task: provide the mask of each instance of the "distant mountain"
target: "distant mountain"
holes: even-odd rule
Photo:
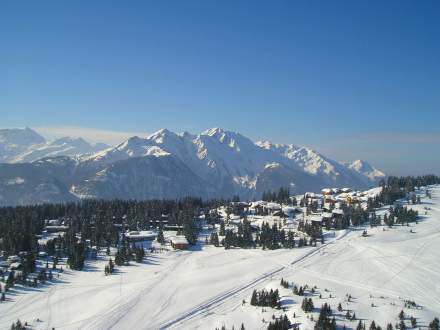
[[[16,156],[24,152],[33,146],[45,143],[46,142],[44,138],[30,128],[23,129],[0,129],[0,162],[4,163],[8,162]]]
[[[176,198],[189,195],[200,196],[204,198],[240,196],[244,198],[259,198],[262,192],[288,186],[293,193],[301,193],[307,191],[318,191],[324,187],[349,187],[357,189],[365,189],[375,184],[384,174],[365,162],[356,161],[349,164],[343,164],[328,158],[311,149],[292,145],[274,144],[268,141],[255,143],[243,135],[218,128],[213,128],[196,135],[188,133],[179,134],[163,129],[146,137],[133,137],[115,147],[111,147],[93,152],[93,147],[81,139],[62,139],[40,145],[20,154],[12,160],[22,162],[33,162],[22,167],[20,171],[38,169],[38,183],[29,182],[28,196],[36,195],[33,201],[45,201],[49,198],[60,199],[100,198],[146,199],[151,198]],[[15,165],[9,165],[8,172],[12,174],[0,181],[0,195],[0,205],[13,202],[13,197],[8,197],[8,192],[17,197],[17,187],[7,182],[18,182],[24,186],[31,178],[13,171]],[[59,188],[59,194],[49,194],[41,197],[37,188],[41,183],[52,184],[52,192]],[[22,199],[18,199],[17,204],[23,204]],[[32,200],[29,196],[24,201]]]
[[[23,129],[4,129],[0,130],[0,163],[23,163],[32,162],[39,159],[47,157],[67,156],[72,157],[93,153],[109,148],[109,146],[102,144],[91,145],[81,138],[76,138],[65,137],[52,141],[47,142],[43,137],[30,128]]]
[[[85,154],[89,154],[97,152],[107,148],[109,148],[109,146],[103,144],[99,144],[94,146],[90,144],[81,138],[74,138],[64,137],[53,141],[38,145],[34,145],[24,152],[21,153],[10,159],[10,163],[19,163],[32,162],[47,157],[67,156],[71,157],[80,156]]]
[[[351,169],[367,177],[374,182],[378,183],[380,180],[386,177],[385,173],[384,173],[379,170],[375,168],[367,162],[363,160],[356,160],[351,163],[347,163],[346,166]]]

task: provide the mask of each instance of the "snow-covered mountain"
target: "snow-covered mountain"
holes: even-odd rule
[[[73,157],[97,152],[110,147],[101,143],[94,145],[90,144],[81,138],[75,138],[65,137],[57,139],[53,141],[47,141],[40,135],[30,128],[23,129],[4,129],[0,130],[0,163],[27,163],[35,161],[42,158],[49,157],[66,156]]]
[[[287,145],[274,144],[268,141],[255,143],[241,134],[217,128],[213,128],[196,135],[188,133],[178,134],[165,129],[160,130],[144,138],[133,137],[117,146],[83,158],[82,163],[99,168],[118,161],[133,159],[140,157],[163,157],[177,159],[188,168],[210,188],[215,187],[214,194],[226,196],[237,194],[247,197],[257,196],[264,190],[277,189],[281,186],[289,186],[293,192],[302,192],[308,190],[318,190],[326,186],[347,186],[357,188],[365,188],[374,184],[375,179],[366,172],[351,168],[343,164],[328,158],[309,148]]]
[[[386,177],[385,173],[377,169],[372,166],[367,162],[363,160],[356,160],[351,163],[347,163],[346,166],[351,169],[367,177],[371,180],[375,182],[379,182],[382,179]]]
[[[97,152],[110,147],[104,144],[91,145],[82,138],[73,138],[65,137],[39,145],[35,145],[24,152],[12,158],[10,162],[13,163],[26,163],[35,161],[47,157],[67,156],[74,157]]]
[[[77,198],[128,198],[135,199],[158,198],[174,198],[190,195],[206,197],[229,197],[236,194],[244,198],[259,197],[263,191],[276,189],[288,186],[292,192],[317,191],[324,187],[340,187],[344,186],[360,189],[365,189],[375,184],[384,174],[365,162],[356,161],[347,165],[330,159],[309,148],[292,145],[274,144],[268,141],[255,143],[241,134],[217,128],[213,128],[196,135],[188,133],[177,134],[165,129],[160,130],[146,137],[133,137],[114,147],[92,152],[93,147],[81,139],[74,140],[66,138],[36,146],[14,158],[14,161],[25,162],[35,161],[29,165],[36,167],[46,181],[53,179],[65,188],[64,195]],[[10,179],[19,178],[22,185],[27,179],[15,173]],[[2,191],[6,194],[10,185]],[[57,155],[71,157],[67,157],[56,158]],[[13,164],[9,171],[13,174]],[[2,204],[2,197],[0,192],[0,204]]]
[[[31,147],[37,145],[42,144],[46,142],[44,138],[30,128],[23,129],[0,129],[0,162],[3,163],[10,162],[13,158],[22,153],[27,151]]]

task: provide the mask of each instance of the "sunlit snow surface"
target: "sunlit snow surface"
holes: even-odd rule
[[[352,310],[369,325],[373,318],[383,329],[387,322],[396,323],[398,314],[403,308],[406,314],[416,317],[420,325],[425,325],[440,313],[440,186],[432,190],[432,200],[423,199],[424,204],[415,206],[423,217],[419,223],[401,227],[368,229],[369,237],[361,237],[362,230],[330,232],[327,243],[316,248],[271,251],[234,249],[230,250],[200,245],[192,251],[170,252],[149,256],[144,264],[119,267],[116,275],[104,276],[105,258],[88,264],[86,271],[66,271],[52,284],[35,288],[22,288],[18,286],[12,290],[6,303],[0,303],[0,329],[9,329],[13,321],[20,319],[29,323],[36,329],[166,329],[213,329],[222,325],[238,328],[243,322],[247,329],[265,329],[273,313],[279,315],[284,312],[268,308],[263,314],[261,307],[242,305],[243,298],[248,302],[253,289],[278,288],[282,295],[283,304],[291,321],[300,322],[300,329],[313,329],[313,324],[300,309],[302,297],[294,296],[291,289],[282,289],[279,284],[281,278],[300,285],[317,286],[317,292],[313,299],[316,308],[328,301],[336,315],[337,323],[351,328],[356,327],[358,321],[346,321],[336,309],[340,301],[344,309]],[[414,300],[422,309],[404,309],[403,299]],[[352,302],[345,301],[347,292],[353,297]],[[424,207],[430,208],[426,217]],[[314,316],[316,321],[318,313],[316,309]],[[298,318],[292,319],[294,311]]]

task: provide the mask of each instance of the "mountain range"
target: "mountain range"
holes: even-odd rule
[[[365,189],[375,184],[386,175],[360,159],[350,163],[342,163],[332,160],[309,148],[293,145],[275,144],[268,141],[254,142],[241,134],[217,128],[213,128],[196,135],[185,132],[179,135],[164,128],[144,138],[135,136],[114,147],[101,144],[92,145],[82,139],[62,138],[49,142],[30,128],[0,130],[0,205],[20,205],[38,203],[71,201],[85,198],[128,199],[175,198],[191,195],[206,198],[239,196],[243,198],[259,198],[264,191],[288,187],[293,194],[308,191],[318,191],[325,187],[350,187],[356,189]]]

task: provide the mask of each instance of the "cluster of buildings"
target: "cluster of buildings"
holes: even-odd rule
[[[49,234],[52,233],[59,233],[66,232],[68,229],[69,228],[65,221],[58,219],[53,219],[49,220],[45,220],[45,225],[43,233]]]
[[[124,233],[124,237],[131,243],[140,243],[153,241],[157,238],[158,234],[156,231],[148,230],[140,230],[138,231],[128,231]],[[169,242],[174,249],[185,250],[189,248],[189,244],[185,236],[181,235],[171,236],[165,237],[165,240]]]
[[[14,280],[21,278],[23,274],[24,269],[23,262],[28,255],[28,252],[24,251],[20,251],[17,255],[12,255],[5,258],[2,256],[0,256],[0,276],[5,279],[12,272]],[[38,277],[38,273],[31,273],[26,275],[26,280],[29,284],[33,284]],[[45,260],[47,257],[47,252],[39,252],[37,256],[41,261],[41,259]],[[4,287],[2,284],[3,282],[0,281],[0,291],[4,291]]]
[[[380,188],[375,188],[365,191],[354,191],[349,188],[325,188],[319,193],[309,192],[299,195],[291,197],[292,203],[288,205],[275,202],[260,201],[248,202],[236,202],[231,204],[232,208],[240,206],[247,218],[250,222],[252,227],[258,230],[265,221],[270,224],[275,223],[280,227],[289,230],[294,230],[300,222],[313,224],[328,227],[344,217],[344,206],[353,205],[357,205],[366,210],[368,203],[368,199],[380,193]],[[218,210],[227,225],[226,229],[233,229],[243,220],[242,216],[227,213],[226,207],[222,207]]]

